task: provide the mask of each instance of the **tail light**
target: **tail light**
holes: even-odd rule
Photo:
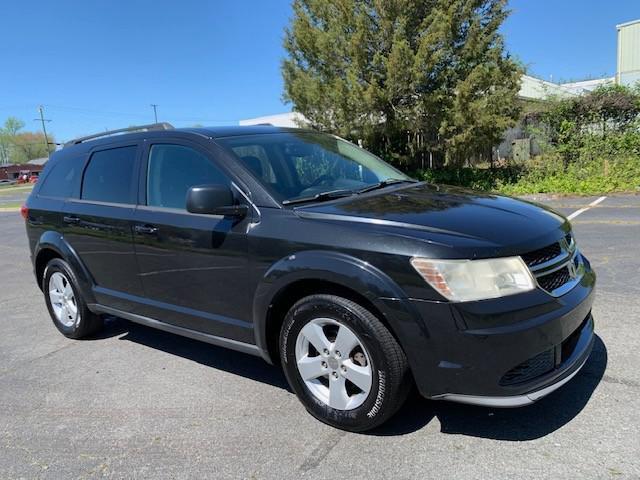
[[[29,215],[29,209],[26,205],[22,205],[20,209],[21,217],[22,215],[23,219],[27,220]]]

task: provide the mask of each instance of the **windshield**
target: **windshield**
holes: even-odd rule
[[[348,142],[331,135],[318,133],[297,132],[291,133],[261,134],[220,138],[215,141],[232,151],[251,172],[279,202],[292,203],[294,199],[321,199],[328,192],[355,192],[388,180],[411,181],[409,177],[402,173],[372,154]]]

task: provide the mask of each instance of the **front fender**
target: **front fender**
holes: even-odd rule
[[[321,251],[304,251],[285,257],[271,266],[261,280],[257,288],[253,304],[253,316],[257,346],[264,352],[268,352],[267,328],[268,310],[278,294],[291,284],[304,280],[326,281],[354,291],[368,299],[383,314],[385,320],[401,343],[406,345],[405,340],[410,343],[414,343],[416,334],[421,338],[427,335],[423,324],[410,302],[406,301],[407,295],[394,281],[383,272],[365,261],[342,253]]]
[[[93,291],[94,282],[89,272],[77,253],[61,234],[53,231],[46,231],[39,238],[34,248],[34,271],[37,275],[36,269],[38,264],[38,257],[46,250],[52,250],[72,267],[78,281],[78,286],[84,299],[87,304],[96,303]]]

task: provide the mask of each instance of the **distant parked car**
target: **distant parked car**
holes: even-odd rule
[[[16,180],[12,179],[0,179],[0,185],[12,185],[16,183]]]
[[[31,175],[29,178],[29,183],[36,184],[38,180],[38,176],[36,175]]]

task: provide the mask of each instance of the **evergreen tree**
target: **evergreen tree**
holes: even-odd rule
[[[519,110],[516,95],[519,89],[521,70],[518,64],[505,53],[503,40],[498,30],[508,13],[505,9],[506,0],[294,0],[292,22],[286,33],[285,48],[289,55],[282,65],[285,88],[284,98],[309,119],[313,127],[334,132],[351,139],[362,139],[367,147],[378,153],[401,162],[424,159],[428,153],[452,163],[487,153],[499,141],[502,134],[518,118]]]

